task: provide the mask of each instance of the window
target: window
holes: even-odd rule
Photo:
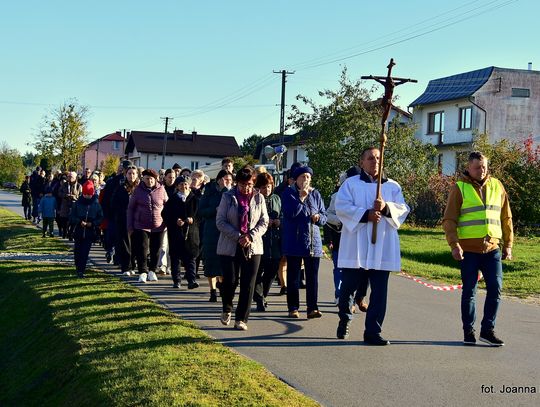
[[[530,89],[524,88],[512,88],[512,97],[520,97],[529,98],[530,96]]]
[[[199,167],[199,162],[197,161],[191,161],[191,169],[192,171],[198,169]]]
[[[113,150],[119,150],[120,148],[120,141],[113,141],[113,142],[112,146]]]
[[[295,149],[293,152],[293,162],[297,162],[298,160],[298,149]]]
[[[459,111],[459,130],[467,130],[472,128],[472,107],[470,106],[468,107],[460,108]]]
[[[440,112],[435,112],[429,113],[428,118],[428,134],[439,134],[443,132],[444,130],[444,111],[438,111]]]

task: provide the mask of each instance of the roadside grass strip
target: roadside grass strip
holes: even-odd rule
[[[76,279],[73,265],[53,263],[2,260],[0,264],[0,361],[0,405],[81,406],[115,405],[144,406],[234,406],[314,406],[318,404],[278,379],[259,364],[216,342],[193,324],[183,320],[157,304],[146,294],[112,276],[96,270],[89,270],[86,279]],[[25,234],[28,247],[16,240],[17,252],[46,252],[56,247],[55,239],[44,239],[39,247],[35,247],[35,233],[41,239],[39,231],[6,219],[5,212],[0,210],[0,245],[2,251],[13,249],[12,238],[19,239]]]

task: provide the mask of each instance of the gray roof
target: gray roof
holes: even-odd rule
[[[481,87],[486,83],[493,71],[494,67],[492,66],[486,68],[442,78],[431,80],[423,94],[411,103],[410,106],[414,106],[423,105],[464,98],[471,96]]]

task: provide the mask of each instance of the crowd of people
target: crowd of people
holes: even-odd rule
[[[178,165],[157,171],[138,167],[128,160],[122,161],[116,174],[105,181],[102,173],[86,169],[81,178],[74,172],[47,174],[39,167],[25,179],[20,189],[25,218],[37,224],[42,223],[43,237],[53,236],[53,221],[57,223],[60,236],[73,241],[77,276],[83,278],[91,245],[97,242],[102,244],[107,262],[116,264],[126,277],[134,276],[144,283],[158,280],[160,274],[171,274],[174,290],[186,286],[189,291],[198,288],[199,269],[201,264],[209,284],[209,302],[222,301],[221,324],[230,325],[234,316],[234,328],[246,331],[253,302],[260,313],[268,308],[267,297],[274,281],[279,280],[280,294],[287,295],[288,318],[300,318],[300,289],[305,288],[306,317],[310,319],[323,317],[318,305],[319,265],[324,250],[320,227],[325,227],[325,237],[332,253],[335,295],[339,318],[336,335],[340,340],[348,337],[353,311],[366,312],[364,342],[374,345],[390,344],[381,335],[386,309],[389,274],[401,271],[399,236],[397,232],[409,213],[400,185],[380,173],[380,151],[372,146],[361,152],[358,164],[341,175],[327,211],[320,192],[312,186],[313,169],[303,164],[294,163],[276,187],[274,177],[261,168],[244,167],[234,173],[232,159],[222,160],[222,168],[213,181],[200,170],[183,169]],[[488,291],[480,339],[495,347],[505,344],[493,333],[502,283],[501,258],[512,259],[512,219],[507,196],[501,183],[487,174],[487,158],[477,152],[470,155],[467,171],[451,192],[443,223],[453,257],[460,262],[463,282],[462,313],[465,345],[475,344],[475,296],[478,270],[484,274]],[[499,250],[500,241],[503,245],[502,256]],[[370,287],[369,303],[365,300]]]

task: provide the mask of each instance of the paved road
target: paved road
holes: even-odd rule
[[[318,320],[307,320],[304,313],[299,321],[287,318],[285,298],[277,295],[277,287],[273,288],[269,300],[269,310],[264,313],[252,312],[248,331],[242,332],[221,325],[219,321],[220,305],[208,302],[207,284],[201,279],[201,288],[191,291],[186,290],[172,291],[170,277],[162,278],[157,282],[143,284],[137,283],[135,278],[120,277],[145,291],[183,318],[194,322],[222,343],[261,363],[283,380],[326,406],[358,406],[362,405],[403,406],[426,406],[430,405],[467,406],[540,405],[540,307],[505,298],[501,307],[496,330],[508,345],[501,348],[490,348],[486,346],[463,347],[459,314],[459,292],[437,292],[397,275],[392,275],[389,286],[389,300],[387,316],[384,325],[384,336],[391,340],[393,345],[381,348],[365,346],[362,341],[364,313],[353,320],[350,340],[336,340],[337,311],[332,302],[333,298],[331,263],[326,260],[321,262],[319,303],[324,316]],[[535,386],[537,394],[500,394],[501,386]],[[18,205],[19,197],[0,192],[0,205],[22,213]],[[105,263],[103,252],[97,248],[91,252],[96,265],[111,273],[118,273]],[[484,297],[481,293],[479,303],[483,304]]]

